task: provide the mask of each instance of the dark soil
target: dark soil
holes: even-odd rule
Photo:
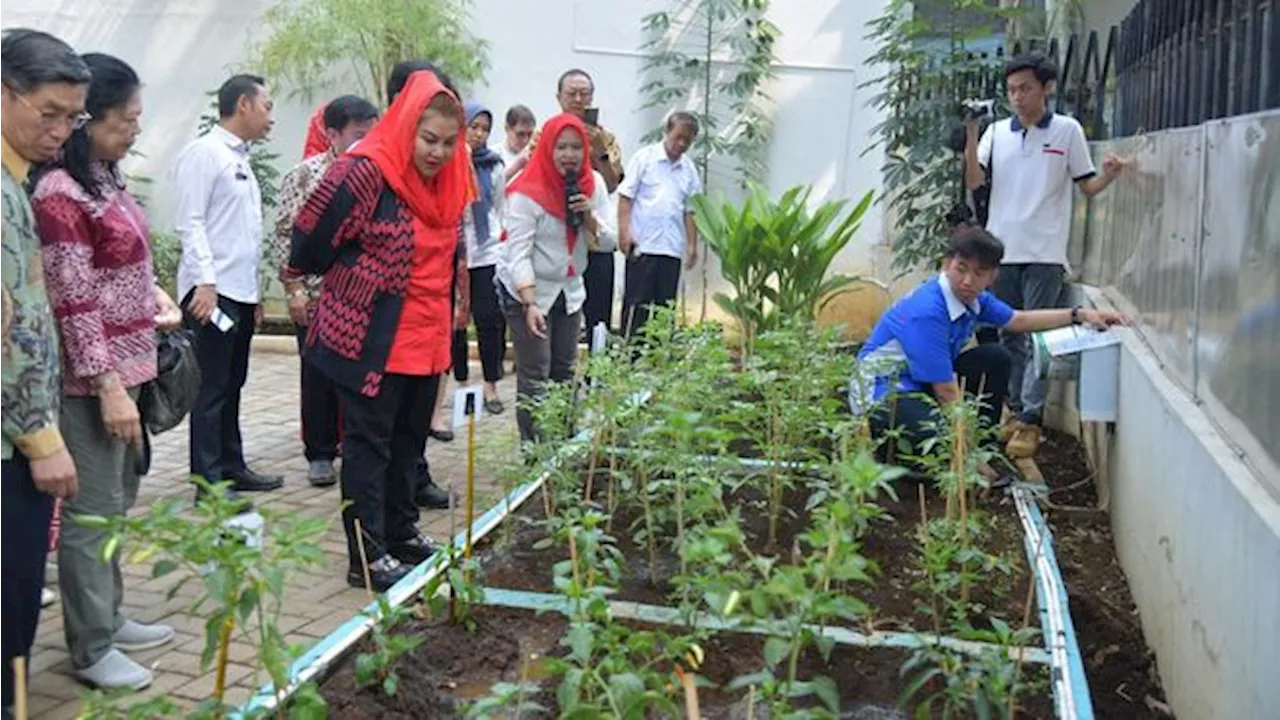
[[[1050,510],[1045,513],[1054,534],[1056,555],[1069,593],[1069,605],[1090,686],[1096,717],[1119,720],[1155,720],[1169,716],[1148,704],[1147,699],[1162,704],[1164,700],[1154,656],[1146,644],[1124,573],[1117,560],[1110,524],[1105,515]],[[1035,460],[1051,490],[1050,498],[1055,505],[1082,508],[1096,508],[1096,486],[1088,480],[1092,475],[1081,443],[1069,436],[1049,430]]]
[[[483,696],[495,681],[517,681],[522,673],[542,683],[541,704],[554,707],[554,682],[538,662],[530,669],[524,658],[559,654],[558,640],[566,629],[563,617],[484,607],[477,611],[478,631],[418,621],[405,630],[425,635],[425,643],[399,663],[400,693],[388,699],[376,689],[356,690],[351,667],[356,653],[325,683],[322,690],[335,718],[429,718],[454,716],[458,701]],[[1167,717],[1156,709],[1163,698],[1152,655],[1146,646],[1123,572],[1116,561],[1109,524],[1102,513],[1048,511],[1058,557],[1070,594],[1070,606],[1099,718],[1146,720]],[[853,590],[877,610],[873,622],[877,630],[929,630],[932,622],[918,610],[915,527],[921,517],[917,482],[903,479],[897,487],[899,500],[880,499],[891,518],[869,535],[862,553],[880,567],[877,583]],[[893,706],[906,682],[898,675],[905,655],[899,650],[839,647],[827,664],[815,655],[803,659],[801,676],[828,675],[838,682],[846,710],[866,708],[844,717],[887,718],[906,717],[881,710]],[[512,517],[510,544],[499,543],[500,529],[480,551],[485,585],[552,593],[553,567],[565,555],[555,550],[533,550],[542,533],[535,523],[543,517],[542,504],[536,496]],[[1026,583],[1021,531],[1011,505],[995,496],[979,504],[992,518],[985,542],[988,552],[1003,551],[1015,560],[1020,573],[1001,588],[976,588],[974,598],[986,606],[985,612],[1020,626]],[[646,549],[631,543],[629,526],[636,518],[620,512],[612,531],[626,560],[625,577],[615,598],[659,605],[669,604],[670,580],[677,570],[677,558],[668,550],[659,551],[652,584]],[[1049,486],[1063,491],[1050,495],[1055,505],[1093,507],[1094,492],[1082,449],[1073,438],[1050,432],[1036,459]],[[705,645],[707,661],[701,673],[717,685],[761,668],[760,637],[722,632]],[[782,518],[777,546],[784,562],[805,524],[803,491],[791,491],[785,504],[797,511]],[[745,718],[742,698],[708,687],[700,696],[706,718]],[[768,530],[764,512],[744,512],[746,530],[755,550],[763,550]],[[1026,698],[1025,718],[1052,718],[1048,692]],[[946,502],[931,491],[924,494],[927,515],[942,516]],[[745,509],[759,504],[759,496],[746,489],[729,501]]]
[[[485,695],[492,684],[499,681],[517,682],[523,677],[541,684],[536,701],[545,707],[553,707],[557,680],[548,676],[544,657],[559,654],[558,639],[565,629],[565,619],[555,614],[537,616],[529,612],[496,608],[479,608],[474,615],[479,627],[472,633],[459,626],[418,622],[404,629],[423,636],[423,645],[401,659],[396,669],[401,678],[397,695],[388,698],[375,688],[357,690],[349,661],[324,684],[322,691],[334,720],[399,720],[456,717],[460,703]],[[886,720],[906,719],[893,708],[908,680],[900,677],[899,669],[907,657],[905,650],[870,648],[837,647],[826,662],[815,651],[801,655],[797,677],[808,678],[822,674],[834,680],[840,691],[844,717]],[[698,672],[713,685],[698,692],[702,716],[708,720],[746,719],[746,693],[720,690],[734,678],[759,670],[763,665],[761,637],[736,633],[721,633],[704,644],[705,662]],[[1050,701],[1042,694],[1021,699],[1021,718],[1052,718]],[[555,716],[526,714],[524,718]],[[356,652],[368,651],[367,643]]]
[[[875,584],[856,586],[850,590],[874,609],[868,624],[881,631],[932,631],[925,596],[912,588],[923,576],[912,561],[917,555],[916,527],[920,520],[919,483],[909,479],[898,482],[898,500],[886,497],[878,501],[890,516],[865,539],[862,554],[880,569]],[[568,556],[565,551],[532,549],[544,534],[535,523],[545,517],[541,503],[530,501],[516,514],[519,527],[510,546],[489,553],[485,560],[485,583],[490,586],[553,593],[553,567]],[[983,545],[987,553],[1004,555],[1019,569],[1016,579],[1008,578],[973,588],[973,600],[981,606],[981,612],[972,619],[981,628],[987,617],[996,616],[1020,627],[1025,599],[1026,577],[1021,528],[1010,506],[1000,507],[994,495],[992,501],[979,503],[988,513],[989,523]],[[679,560],[671,548],[658,548],[655,581],[651,584],[647,548],[633,544],[629,528],[643,519],[635,513],[620,510],[612,532],[625,559],[625,575],[617,592],[616,599],[659,605],[670,604],[670,578],[678,572]],[[807,529],[808,518],[802,511],[808,496],[804,491],[791,490],[783,503],[790,511],[781,518],[775,552],[788,561],[798,536]],[[755,552],[764,552],[768,537],[768,517],[759,493],[744,489],[727,500],[731,506],[761,509],[743,513],[744,529]],[[925,494],[928,518],[945,515],[945,499],[928,489]],[[1033,613],[1029,624],[1038,626],[1038,617]]]

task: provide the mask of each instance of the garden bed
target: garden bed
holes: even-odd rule
[[[471,702],[489,693],[491,685],[503,681],[515,683],[522,677],[539,684],[539,690],[529,698],[543,707],[555,707],[554,684],[548,678],[546,657],[560,654],[559,639],[567,628],[564,617],[554,614],[537,615],[528,611],[485,607],[474,613],[475,631],[443,622],[418,621],[404,627],[403,631],[420,635],[425,640],[417,650],[401,659],[398,672],[413,682],[403,682],[397,695],[389,697],[374,688],[357,689],[350,662],[339,668],[322,688],[333,720],[445,718],[458,714],[460,704]],[[800,663],[804,676],[821,672],[831,677],[839,689],[844,717],[886,720],[909,717],[893,709],[906,683],[899,672],[908,651],[889,648],[837,647],[826,662],[815,652],[806,653]],[[704,720],[747,718],[747,702],[740,694],[717,690],[738,676],[754,671],[761,663],[763,639],[741,633],[720,633],[705,643],[706,661],[699,671],[714,686],[700,692],[700,707]],[[1053,715],[1048,699],[1043,696],[1025,702],[1021,717],[1042,718]],[[525,718],[556,717],[550,712],[526,712]],[[369,649],[367,641],[357,651]]]
[[[1145,642],[1138,613],[1116,555],[1109,519],[1103,514],[1049,512],[1047,518],[1054,535],[1058,560],[1069,594],[1070,609],[1089,681],[1096,717],[1120,720],[1155,720],[1169,717],[1161,708],[1164,698],[1153,654]],[[1096,508],[1096,490],[1093,482],[1083,482],[1092,475],[1082,445],[1072,437],[1049,430],[1036,458],[1055,505],[1085,508]]]
[[[848,365],[825,336],[800,326],[760,334],[751,356],[734,353],[706,328],[672,329],[650,336],[639,358],[624,347],[590,359],[592,383],[553,385],[534,413],[544,437],[526,448],[529,467],[545,468],[536,484],[522,486],[523,504],[464,562],[452,551],[438,560],[414,613],[385,606],[371,613],[371,632],[347,652],[321,690],[336,717],[444,717],[466,706],[475,717],[619,717],[628,720],[683,716],[685,702],[696,696],[706,717],[747,717],[746,704],[757,704],[762,717],[882,717],[987,716],[1051,717],[1056,706],[1069,717],[1090,718],[1085,673],[1110,695],[1098,698],[1098,717],[1142,717],[1159,691],[1136,676],[1150,667],[1127,599],[1108,539],[1086,513],[1048,513],[1057,533],[1074,539],[1056,549],[1026,489],[983,493],[980,466],[986,459],[976,402],[951,403],[933,441],[914,461],[918,476],[876,463],[876,452],[902,451],[902,443],[875,444],[842,399]],[[1085,487],[1079,458],[1054,437],[1045,445],[1044,472],[1052,488]],[[1115,624],[1081,623],[1081,657],[1067,605],[1092,621],[1100,611]],[[1069,572],[1065,593],[1054,552]],[[758,458],[746,462],[734,451],[750,448]]]

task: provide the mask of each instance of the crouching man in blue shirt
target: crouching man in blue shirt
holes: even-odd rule
[[[1112,311],[1086,308],[1026,310],[1014,310],[987,290],[994,283],[1004,254],[1003,244],[986,230],[975,226],[961,226],[953,234],[942,271],[890,307],[881,317],[859,355],[850,386],[850,404],[855,413],[869,410],[872,434],[881,438],[889,429],[898,428],[917,452],[941,418],[937,408],[960,399],[962,388],[972,396],[982,392],[982,417],[989,427],[997,426],[1006,395],[1013,360],[1004,345],[986,344],[963,350],[979,322],[1017,333],[1037,332],[1083,323],[1101,328],[1126,322],[1125,316]],[[996,473],[985,467],[983,473],[995,480]]]

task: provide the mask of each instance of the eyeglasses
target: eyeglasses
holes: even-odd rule
[[[54,129],[60,124],[73,131],[82,128],[92,119],[92,115],[83,111],[70,115],[65,115],[55,112],[37,109],[24,95],[13,93],[19,102],[39,114],[41,125],[46,129]]]
[[[568,99],[589,100],[593,97],[593,90],[575,90],[571,91],[564,91],[563,95]]]

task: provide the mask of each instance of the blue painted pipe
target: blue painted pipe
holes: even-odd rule
[[[1030,489],[1023,485],[1015,485],[1010,489],[1024,530],[1024,547],[1036,581],[1036,592],[1045,644],[1049,654],[1051,678],[1056,715],[1063,720],[1094,720],[1090,691],[1070,613],[1066,588],[1053,550],[1052,535]]]

